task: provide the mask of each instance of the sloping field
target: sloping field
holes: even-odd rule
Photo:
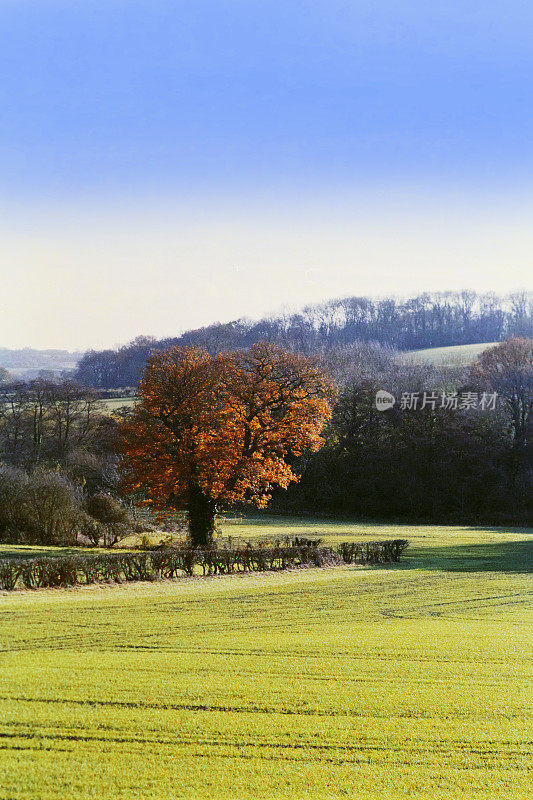
[[[474,362],[479,354],[488,348],[495,346],[498,342],[490,342],[486,343],[481,343],[424,349],[405,352],[404,357],[416,363],[430,363],[436,366],[466,366]]]
[[[336,539],[408,537],[413,543],[401,565],[385,568],[344,568],[184,580],[180,582],[17,593],[0,598],[0,635],[3,663],[0,672],[0,797],[21,800],[52,798],[115,800],[179,798],[450,798],[529,798],[531,785],[531,582],[531,533],[523,530],[333,525],[287,521],[278,526],[280,533],[321,533]],[[226,533],[274,533],[271,521],[226,525]]]

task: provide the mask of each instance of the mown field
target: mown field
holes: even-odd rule
[[[223,533],[234,536],[321,534],[332,541],[406,537],[413,542],[400,566],[381,568],[349,567],[186,580],[177,582],[21,592],[0,597],[1,668],[0,673],[0,798],[22,800],[53,798],[116,800],[183,798],[432,798],[529,798],[531,794],[531,577],[531,530],[331,524],[263,519],[245,522],[226,522]]]

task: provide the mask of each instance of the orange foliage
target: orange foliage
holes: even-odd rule
[[[133,414],[122,426],[124,462],[124,491],[141,496],[155,510],[187,508],[192,491],[199,491],[215,503],[217,508],[245,501],[264,508],[274,485],[286,488],[290,482],[298,479],[287,462],[287,456],[318,450],[323,443],[321,433],[330,416],[334,390],[330,381],[312,360],[270,344],[260,343],[245,352],[225,353],[212,357],[203,348],[174,348],[152,353],[141,382],[140,399]]]

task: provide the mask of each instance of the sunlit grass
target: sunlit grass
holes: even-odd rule
[[[105,398],[100,401],[104,409],[112,416],[117,411],[123,408],[127,408],[129,409],[133,408],[135,402],[135,398],[131,396],[122,396],[124,397],[112,398]]]
[[[382,568],[341,568],[183,580],[175,582],[14,593],[0,598],[2,665],[0,673],[0,797],[27,800],[58,798],[113,800],[185,798],[366,798],[530,798],[531,776],[531,616],[530,533],[523,530],[370,525],[261,518],[222,523],[222,534],[247,537],[321,534],[329,541],[407,537],[412,542],[400,566]]]
[[[497,342],[482,343],[430,348],[405,352],[403,355],[407,358],[417,363],[430,363],[436,366],[466,366],[475,361],[479,354],[488,348],[495,346]]]

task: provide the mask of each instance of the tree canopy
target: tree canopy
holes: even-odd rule
[[[320,434],[331,415],[331,402],[335,393],[331,382],[314,360],[270,344],[258,343],[249,350],[212,355],[200,348],[171,348],[151,354],[141,384],[139,401],[132,416],[122,424],[124,471],[123,490],[137,496],[160,514],[171,508],[188,510],[191,537],[195,545],[208,546],[211,540],[216,512],[221,508],[239,503],[252,503],[259,507],[266,506],[273,486],[286,487],[298,478],[291,467],[291,457],[318,450],[323,442]]]
[[[473,377],[496,391],[509,409],[516,445],[520,448],[526,448],[528,444],[528,429],[533,403],[533,338],[513,337],[481,353],[471,370]]]

